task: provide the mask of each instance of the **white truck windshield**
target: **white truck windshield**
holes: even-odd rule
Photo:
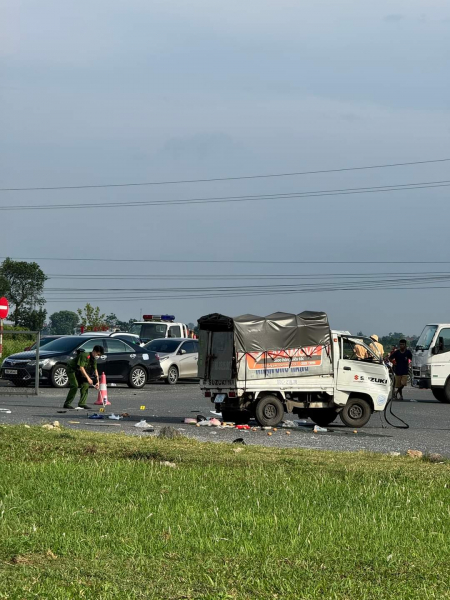
[[[161,338],[165,338],[167,330],[167,325],[163,323],[150,322],[148,323],[134,323],[130,329],[130,333],[137,334],[143,342],[148,342],[154,339]]]
[[[430,348],[433,339],[437,329],[437,325],[427,325],[422,332],[418,340],[416,345],[416,349],[427,350]]]

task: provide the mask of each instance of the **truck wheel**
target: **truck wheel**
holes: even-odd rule
[[[372,413],[371,405],[364,399],[355,397],[349,400],[340,413],[340,417],[345,426],[352,427],[362,427],[368,423]]]
[[[446,403],[449,401],[446,398],[445,392],[445,388],[432,388],[432,393],[435,399],[441,402]]]
[[[237,424],[235,425],[242,424],[248,424],[250,417],[250,413],[245,410],[241,411],[235,410],[222,410],[222,418],[224,422],[231,422]]]
[[[322,427],[325,427],[334,421],[337,415],[337,411],[334,409],[311,409],[308,414],[308,415],[314,423]]]
[[[260,399],[256,407],[255,414],[257,422],[262,426],[275,426],[280,423],[284,416],[284,408],[282,403],[276,396],[268,395]]]
[[[438,400],[444,403],[450,403],[450,379],[448,379],[443,389],[443,393],[444,391],[442,398],[438,398]]]

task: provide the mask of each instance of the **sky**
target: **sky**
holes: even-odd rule
[[[445,0],[316,1],[272,0],[245,1],[171,0],[0,0],[0,188],[49,187],[209,179],[336,169],[450,158],[450,4]],[[450,161],[420,165],[268,178],[132,187],[0,192],[0,207],[86,204],[74,209],[0,210],[0,257],[35,258],[49,278],[46,285],[47,311],[74,310],[89,302],[125,320],[147,314],[170,313],[186,323],[212,311],[231,315],[326,310],[333,328],[382,334],[392,331],[419,333],[427,322],[450,322],[446,272],[450,272],[448,225],[450,221],[449,187],[371,193],[233,202],[139,206],[128,203],[280,194],[441,181],[450,181]],[[398,286],[405,273],[445,273],[442,282],[416,285],[423,289],[329,290],[331,285],[385,273]],[[242,286],[288,286],[323,283],[314,291],[279,293],[287,288],[242,290]],[[382,261],[445,261],[449,264],[386,264]],[[380,264],[320,264],[316,261],[372,261]],[[123,203],[120,207],[89,207],[95,203]],[[228,263],[183,261],[254,261]]]

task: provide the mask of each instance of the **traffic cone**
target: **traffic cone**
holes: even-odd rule
[[[107,406],[112,404],[108,401],[107,394],[107,385],[105,373],[103,372],[101,375],[98,396],[98,397],[97,401],[93,404],[98,405]]]

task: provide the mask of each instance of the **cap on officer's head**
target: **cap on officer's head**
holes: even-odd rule
[[[374,334],[370,336],[372,340],[375,340],[373,341],[378,342],[379,338],[378,335]]]

